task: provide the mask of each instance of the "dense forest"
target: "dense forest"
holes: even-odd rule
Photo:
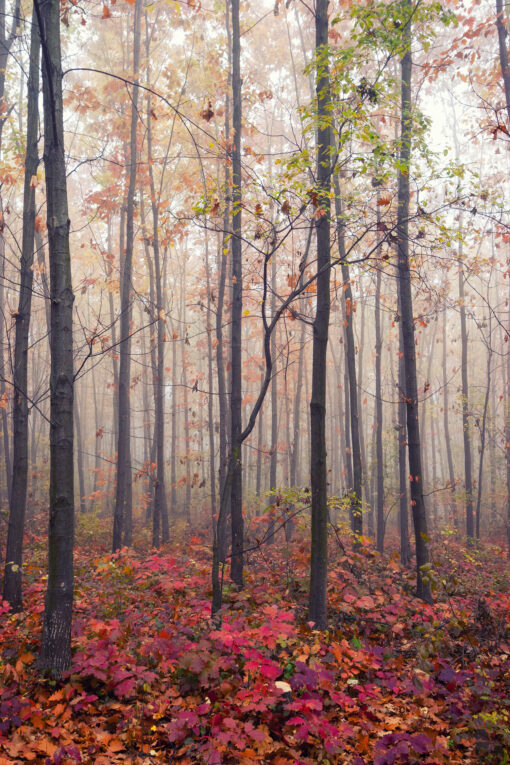
[[[503,0],[103,0],[0,0],[0,539],[4,556],[0,618],[0,765],[239,763],[376,765],[510,762],[510,5]]]

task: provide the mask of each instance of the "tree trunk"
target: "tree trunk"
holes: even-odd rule
[[[86,512],[85,495],[86,497],[83,453],[83,445],[79,412],[78,398],[75,394],[74,401],[74,422],[76,433],[76,458],[78,474],[79,501],[80,507],[80,512],[82,515]]]
[[[9,115],[9,111],[6,104],[5,93],[6,76],[10,52],[15,39],[20,18],[20,0],[16,0],[12,16],[6,13],[5,0],[0,0],[0,150],[2,145],[3,129]],[[7,409],[2,408],[1,415],[5,469],[6,492],[9,504],[11,503],[12,470],[9,437]],[[1,217],[0,234],[0,311],[5,317],[4,294],[4,280],[6,259],[5,255],[4,220],[4,210],[0,191],[0,213]],[[0,395],[3,399],[6,393],[5,386],[4,331],[4,320],[0,324]],[[11,26],[8,33],[6,29],[6,18],[11,18]]]
[[[242,108],[240,60],[241,44],[239,10],[239,0],[231,0],[232,26],[232,79],[234,143],[232,155],[232,238],[231,242],[232,264],[231,356],[231,398],[230,402],[231,424],[231,453],[235,455],[230,491],[232,540],[231,577],[234,583],[243,587],[243,544],[244,534],[242,508],[243,493],[242,488],[242,460],[240,436],[242,428],[242,239],[241,137],[242,127]]]
[[[503,0],[496,0],[497,21],[497,25],[499,48],[500,66],[504,85],[505,99],[508,118],[510,121],[510,70],[508,58],[508,51],[506,43],[507,31],[503,18]],[[507,405],[505,415],[506,468],[507,494],[507,515],[506,519],[507,527],[507,533],[508,553],[510,557],[510,350],[507,353]],[[510,335],[510,318],[506,332]],[[509,307],[510,305],[510,279],[509,281]]]
[[[458,527],[456,496],[456,485],[449,427],[449,405],[448,390],[447,367],[447,354],[446,305],[443,310],[443,344],[442,355],[443,377],[443,420],[445,441],[448,469],[449,480],[451,489],[450,502],[451,511],[455,527]]]
[[[215,455],[214,418],[214,407],[213,403],[214,391],[213,362],[212,337],[213,326],[213,313],[211,303],[211,284],[209,254],[209,242],[208,233],[206,230],[205,235],[205,259],[206,281],[207,299],[206,303],[207,313],[207,324],[206,328],[207,334],[208,384],[208,424],[209,446],[209,474],[210,490],[211,512],[213,527],[216,522],[217,503],[216,490]]]
[[[405,397],[405,373],[404,350],[402,330],[402,324],[400,321],[399,326],[398,385],[397,431],[398,447],[399,501],[400,554],[402,564],[405,566],[409,564],[411,557],[409,538],[408,495],[407,485],[408,479],[406,447],[407,443],[407,434],[406,415],[407,411]],[[399,299],[399,314],[401,312]]]
[[[328,562],[327,547],[328,525],[327,488],[327,465],[325,421],[326,409],[327,350],[330,312],[330,220],[331,208],[330,195],[331,173],[331,108],[329,70],[328,31],[328,12],[329,0],[317,0],[315,18],[316,46],[316,82],[318,127],[317,132],[317,166],[318,198],[322,214],[317,217],[316,225],[317,237],[317,273],[316,314],[313,326],[312,388],[310,406],[311,431],[310,436],[311,463],[311,547],[309,609],[309,618],[320,629],[327,628],[327,572]]]
[[[134,200],[136,184],[138,102],[139,92],[138,87],[140,51],[141,18],[142,4],[141,0],[136,0],[134,10],[133,41],[133,83],[131,118],[129,159],[130,164],[126,216],[126,247],[125,258],[122,270],[119,354],[118,430],[117,453],[117,472],[112,551],[119,550],[122,544],[130,545],[132,530],[132,506],[130,500],[132,488],[130,433],[130,378],[131,344],[132,291],[131,286],[134,237]]]
[[[350,431],[353,478],[352,484],[349,488],[350,496],[350,511],[351,529],[358,543],[363,530],[362,505],[362,487],[363,475],[358,408],[358,392],[356,368],[356,356],[353,326],[353,317],[354,309],[348,262],[346,260],[341,193],[338,175],[335,175],[334,180],[337,235],[343,284],[345,343],[345,358],[349,390]]]
[[[482,418],[482,422],[480,428],[480,448],[478,477],[477,498],[475,510],[475,529],[476,539],[480,540],[481,505],[483,485],[483,469],[486,443],[487,419],[489,400],[491,389],[492,338],[491,325],[491,315],[489,312],[489,326],[487,346],[487,378]]]
[[[376,399],[375,403],[376,413],[376,447],[377,501],[376,511],[377,523],[377,549],[381,554],[384,549],[384,534],[385,530],[384,507],[384,474],[383,451],[383,417],[382,394],[382,341],[380,304],[381,298],[381,283],[382,277],[380,265],[376,274],[375,309],[375,391]]]
[[[409,222],[410,188],[409,176],[411,155],[412,123],[411,80],[412,75],[411,32],[411,22],[413,10],[412,0],[404,0],[404,6],[409,16],[404,28],[403,37],[405,52],[401,61],[401,121],[400,156],[398,178],[398,201],[397,224],[398,250],[398,286],[400,302],[404,359],[405,383],[404,393],[407,413],[407,431],[411,500],[416,546],[417,596],[429,603],[432,599],[427,573],[429,561],[427,522],[423,493],[417,383],[415,344],[415,337],[409,257]]]
[[[171,479],[171,512],[175,517],[177,506],[177,468],[176,464],[177,444],[178,415],[177,406],[177,339],[174,335],[172,342],[172,400],[171,423],[172,427],[170,471]]]
[[[262,409],[259,415],[258,427],[257,446],[256,478],[256,495],[259,500],[259,506],[260,504],[260,499],[262,488],[262,459],[264,448],[263,435],[264,437],[264,409]],[[264,378],[264,373],[262,369],[261,374],[260,386],[262,386]]]
[[[277,384],[276,331],[272,333],[271,342],[271,354],[273,361],[273,373],[271,381],[271,449],[270,470],[269,487],[272,492],[276,492],[277,482],[278,450],[277,451],[278,431],[278,405]],[[271,311],[273,316],[276,310],[276,258],[274,255],[271,262]],[[274,516],[276,504],[276,494],[271,499],[271,513],[268,530],[268,541],[271,545],[274,541],[274,526],[275,528]]]
[[[63,117],[61,54],[60,41],[60,3],[56,0],[45,0],[35,4],[40,35],[43,63],[42,68],[44,123],[44,151],[50,272],[51,307],[50,434],[50,487],[48,576],[39,667],[59,676],[68,668],[71,660],[71,631],[73,591],[74,503],[73,426],[73,347],[72,320],[73,300],[69,238],[70,223],[68,213]]]
[[[159,242],[159,206],[156,193],[152,163],[152,122],[149,96],[147,107],[147,149],[149,157],[148,167],[151,197],[152,220],[153,224],[152,239],[152,244],[154,255],[154,271],[156,294],[156,303],[154,307],[156,318],[157,340],[156,346],[157,352],[157,364],[155,372],[156,378],[154,382],[156,443],[156,476],[154,498],[154,516],[161,520],[162,541],[165,545],[169,540],[169,527],[165,480],[165,460],[164,447],[165,439],[164,388],[165,381],[164,350],[165,326],[164,305],[162,291],[162,273]]]
[[[13,384],[14,388],[13,423],[13,458],[14,468],[10,497],[9,520],[4,574],[3,597],[10,605],[13,612],[22,611],[22,578],[23,544],[28,478],[28,401],[27,397],[28,383],[28,350],[33,274],[35,219],[35,189],[30,181],[36,176],[39,162],[38,149],[39,116],[38,109],[40,41],[35,10],[32,17],[30,48],[30,60],[27,97],[27,135],[24,182],[22,247],[20,266],[20,287],[15,337]]]
[[[468,338],[466,322],[464,275],[462,260],[462,246],[459,246],[459,271],[458,275],[460,324],[461,332],[461,345],[462,419],[464,452],[465,488],[466,535],[468,543],[472,543],[474,536],[474,524],[472,478],[472,468],[471,439],[469,417],[468,355]]]

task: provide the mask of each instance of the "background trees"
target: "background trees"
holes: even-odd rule
[[[65,133],[58,135],[56,94],[48,91],[45,183],[56,184],[58,213],[50,211],[50,191],[43,193],[34,100],[23,110],[29,61],[27,22],[20,23],[20,34],[0,32],[4,52],[14,51],[23,67],[6,58],[8,77],[0,82],[2,145],[0,400],[4,439],[1,489],[5,500],[11,491],[11,528],[16,524],[17,549],[7,546],[4,597],[20,609],[22,500],[26,488],[30,515],[45,508],[50,484],[55,513],[61,492],[64,523],[66,588],[71,586],[70,548],[72,499],[80,509],[80,525],[99,519],[115,551],[139,541],[156,545],[198,530],[216,541],[214,585],[219,586],[223,564],[238,587],[243,585],[244,551],[292,535],[311,544],[310,620],[325,625],[328,528],[355,540],[357,556],[370,536],[382,554],[399,546],[402,563],[416,557],[419,596],[429,600],[428,547],[447,529],[465,529],[470,541],[508,531],[507,444],[508,379],[506,186],[502,182],[500,163],[508,148],[506,85],[506,16],[498,4],[489,19],[478,8],[452,16],[447,3],[340,3],[329,1],[310,9],[296,2],[259,4],[106,4],[98,16],[75,7],[62,10],[65,65]],[[69,188],[74,292],[72,366],[69,332],[72,298],[64,222],[64,175]],[[49,468],[49,445],[65,459],[63,482]],[[481,39],[491,41],[491,61],[483,59]],[[50,355],[66,357],[49,375]],[[72,449],[70,404],[74,410],[74,458]],[[58,87],[59,61],[50,67]],[[409,515],[414,519],[414,540],[409,539]]]

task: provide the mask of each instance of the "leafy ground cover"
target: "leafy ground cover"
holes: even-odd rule
[[[24,614],[14,615],[1,608],[0,764],[41,763],[47,765],[148,763],[336,763],[388,765],[395,763],[508,763],[510,759],[510,590],[508,562],[499,547],[465,551],[450,535],[436,543],[431,573],[437,602],[430,607],[412,597],[412,572],[403,570],[395,556],[381,558],[368,543],[355,554],[346,538],[333,541],[329,583],[330,629],[322,633],[306,622],[307,554],[304,542],[266,547],[250,555],[246,589],[239,593],[226,586],[226,603],[221,623],[210,621],[210,550],[201,537],[189,537],[163,551],[126,550],[112,557],[96,542],[81,543],[76,554],[76,593],[73,666],[61,683],[38,677],[36,665],[44,591],[44,549],[39,537],[29,538]],[[93,533],[89,539],[107,539],[106,534]]]

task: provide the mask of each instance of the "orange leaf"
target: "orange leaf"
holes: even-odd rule
[[[102,19],[106,19],[111,18],[112,15],[107,5],[104,5],[103,8],[102,15]]]
[[[125,747],[123,743],[120,739],[116,738],[109,742],[108,747],[108,752],[112,752],[113,753],[121,751],[125,749]]]

